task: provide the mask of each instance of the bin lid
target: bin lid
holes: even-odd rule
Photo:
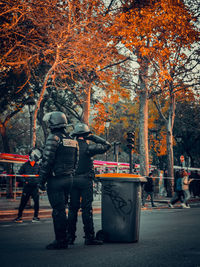
[[[109,180],[123,182],[147,182],[146,178],[136,174],[119,173],[102,173],[104,174],[99,174],[95,175],[97,179],[101,180],[99,181],[104,181]]]

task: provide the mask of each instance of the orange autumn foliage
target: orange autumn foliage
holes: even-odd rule
[[[116,16],[115,23],[111,28],[111,32],[116,36],[120,36],[122,44],[124,45],[137,56],[137,62],[142,65],[145,59],[152,67],[158,66],[156,68],[159,72],[158,79],[162,89],[165,87],[166,80],[169,81],[173,80],[171,73],[172,69],[177,63],[176,61],[179,54],[182,60],[187,57],[185,53],[180,51],[180,47],[190,49],[192,43],[199,41],[199,31],[194,27],[195,19],[188,10],[182,1],[161,0],[157,1],[147,1],[140,5],[134,7],[126,12],[120,13]],[[169,68],[168,61],[171,64]],[[151,88],[148,88],[150,93]]]
[[[87,82],[92,83],[96,80],[105,82],[110,80],[114,72],[110,70],[102,71],[102,69],[113,61],[125,58],[119,55],[115,46],[110,40],[107,34],[107,28],[113,20],[109,15],[105,15],[105,8],[104,4],[96,0],[90,1],[86,4],[79,0],[66,1],[52,0],[47,1],[43,0],[33,1],[34,0],[16,1],[9,0],[1,4],[1,20],[4,21],[0,34],[3,44],[0,54],[1,56],[1,65],[7,68],[16,68],[20,70],[24,69],[28,74],[36,66],[42,63],[46,63],[50,67],[56,62],[51,78],[54,84],[58,89],[63,88],[76,92],[80,95],[83,88],[81,85],[86,86]],[[67,80],[72,80],[78,85],[73,88],[65,85]]]
[[[111,77],[118,72],[118,67],[104,70],[105,67],[111,63],[115,63],[124,57],[118,53],[114,42],[110,42],[110,36],[107,30],[112,22],[112,17],[104,12],[107,10],[102,1],[94,0],[86,3],[80,0],[65,1],[53,0],[46,1],[42,0],[35,1],[33,0],[15,1],[10,0],[0,3],[1,7],[0,18],[2,22],[0,36],[3,45],[0,52],[2,69],[12,68],[20,71],[24,70],[28,75],[32,75],[32,70],[41,64],[45,65],[46,74],[43,81],[43,87],[39,97],[34,115],[34,129],[36,129],[36,125],[37,112],[49,81],[55,88],[69,90],[74,94],[78,103],[83,106],[87,100],[88,89],[94,85],[98,86],[98,90],[107,90],[106,94],[113,95],[113,82],[115,85],[114,91],[120,91],[120,87],[117,87],[117,82]]]

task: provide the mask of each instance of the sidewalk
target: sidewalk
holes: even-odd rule
[[[13,220],[17,217],[19,204],[20,204],[21,197],[17,197],[14,201],[14,199],[8,199],[4,197],[5,198],[0,198],[0,222],[8,222]],[[47,195],[46,194],[40,196],[40,204],[39,217],[42,218],[50,218],[52,213],[52,210],[49,203]],[[23,220],[30,220],[33,218],[33,214],[34,212],[33,207],[34,203],[32,199],[31,200],[31,207],[26,207],[23,212]],[[101,196],[99,195],[95,197],[94,196],[93,207],[93,212],[96,213],[100,213],[101,211]]]
[[[20,202],[21,197],[17,197],[16,200],[12,199],[0,198],[0,222],[8,222],[13,220],[17,217],[18,209]],[[50,218],[51,216],[52,210],[51,208],[46,194],[40,196],[40,207],[39,216],[41,219],[44,218]],[[151,205],[149,201],[146,201],[146,207],[141,209],[143,210],[150,209],[161,209],[168,208],[168,203],[170,199],[171,198],[158,196],[154,201],[157,207],[155,208],[151,208]],[[94,197],[93,206],[93,212],[96,213],[101,213],[101,195],[98,195]],[[23,220],[31,220],[33,217],[33,200],[31,200],[31,207],[26,207],[23,213]],[[196,198],[192,198],[188,201],[191,203],[199,203],[200,205],[200,197]],[[179,203],[177,205],[179,208]]]

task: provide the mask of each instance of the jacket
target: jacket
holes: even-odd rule
[[[38,175],[39,173],[39,165],[40,164],[36,163],[32,166],[30,162],[31,161],[28,161],[24,163],[19,170],[19,172],[17,173],[24,175],[22,174],[29,175],[27,174],[32,175]],[[39,177],[38,176],[36,177],[23,177],[19,179],[19,180],[23,182],[25,186],[29,186],[36,187],[38,185],[39,181]]]
[[[66,133],[62,130],[56,129],[48,136],[45,147],[43,151],[43,155],[41,165],[40,171],[41,179],[41,183],[45,183],[46,182],[48,177],[51,176],[64,176],[73,175],[75,170],[77,166],[79,150],[78,146],[78,142],[70,137],[68,133]]]
[[[153,179],[149,177],[147,177],[147,181],[144,185],[144,190],[147,192],[153,192],[154,190],[154,186]]]
[[[189,185],[190,183],[188,179],[188,176],[184,176],[183,179],[183,190],[186,191],[184,190],[189,190]]]
[[[111,146],[108,142],[103,139],[102,138],[95,135],[89,135],[91,136],[84,138],[86,139],[79,139],[77,140],[79,145],[79,159],[78,166],[76,170],[76,175],[80,175],[85,174],[89,175],[89,177],[94,177],[94,171],[93,160],[93,156],[97,155],[98,154],[102,154],[106,152]],[[89,140],[93,142],[94,143],[88,143],[87,139],[88,140]]]

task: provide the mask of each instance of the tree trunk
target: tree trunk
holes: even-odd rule
[[[2,141],[5,154],[6,153],[10,153],[9,141],[8,140],[6,133],[6,128],[4,124],[2,122],[0,125],[0,133],[2,137]],[[14,197],[13,192],[13,177],[6,176],[6,197],[8,198],[12,198]],[[10,163],[8,164],[6,164],[6,172],[7,174],[11,174],[12,172],[12,167]]]
[[[167,134],[167,167],[168,174],[167,183],[167,194],[170,198],[172,196],[173,188],[173,181],[174,177],[173,168],[174,163],[173,154],[173,139],[172,130],[169,124],[168,123]]]
[[[147,91],[144,91],[140,93],[139,98],[140,103],[139,112],[139,143],[140,163],[140,174],[143,176],[147,176],[149,172],[149,164],[148,145],[148,104]]]
[[[168,184],[167,193],[170,198],[171,197],[173,193],[174,175],[174,171],[173,167],[174,165],[173,146],[173,129],[175,114],[175,96],[176,95],[172,94],[170,96],[170,103],[168,119],[167,124],[167,164],[168,175],[168,179],[167,186]]]
[[[2,137],[2,141],[5,154],[6,153],[10,153],[10,150],[8,138],[6,134],[6,128],[2,122],[0,125],[0,133]]]
[[[91,90],[91,86],[89,85],[86,90],[85,94],[85,98],[83,108],[83,115],[82,120],[85,124],[89,125],[90,109],[90,104]]]
[[[38,114],[38,116],[39,124],[41,125],[43,132],[44,136],[44,140],[46,144],[46,140],[48,136],[48,131],[46,127],[46,125],[43,120],[44,114],[44,105],[46,102],[46,100],[45,102],[43,98],[43,102],[42,100]]]
[[[37,114],[40,107],[40,105],[43,99],[45,91],[46,91],[47,83],[52,74],[56,67],[59,62],[59,47],[57,47],[56,53],[56,57],[54,63],[50,69],[48,71],[45,77],[43,87],[40,93],[39,99],[38,99],[34,113],[33,126],[33,132],[32,143],[32,147],[35,147],[36,143],[36,130],[37,118]]]
[[[149,173],[149,160],[148,139],[148,85],[147,87],[148,79],[148,68],[149,64],[148,59],[144,57],[140,57],[139,81],[140,88],[139,91],[139,139],[140,169],[140,174],[143,176],[147,176]]]

